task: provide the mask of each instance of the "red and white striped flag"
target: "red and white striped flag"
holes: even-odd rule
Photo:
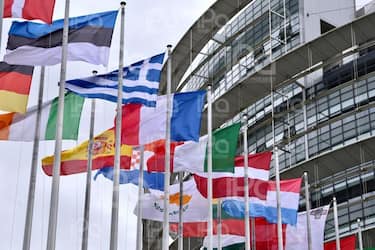
[[[4,5],[4,18],[9,17],[17,18],[21,18],[31,20],[37,19],[47,23],[52,23],[53,12],[55,4],[55,0],[5,0]]]

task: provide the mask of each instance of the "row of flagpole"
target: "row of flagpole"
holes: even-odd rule
[[[63,118],[67,57],[70,0],[65,0],[65,9],[60,77],[59,96],[54,159],[50,209],[47,243],[47,250],[55,249],[59,194],[60,171],[62,142]],[[118,238],[119,189],[120,167],[122,100],[123,75],[125,18],[125,2],[121,2],[121,28],[120,41],[118,99],[117,106],[115,156],[112,206],[110,250],[117,250]],[[26,218],[23,245],[23,250],[30,250],[31,233],[35,193],[35,187],[38,155],[40,131],[41,108],[43,97],[45,66],[41,67],[38,106],[38,111],[33,150]],[[169,246],[169,210],[170,156],[170,126],[171,106],[172,67],[171,52],[171,46],[168,46],[167,79],[167,118],[165,174],[164,201],[163,250],[167,250]],[[95,100],[93,99],[91,104],[90,137],[88,160],[82,240],[82,250],[87,250],[88,246],[89,216],[90,211],[92,154],[95,114]],[[212,87],[209,85],[207,93],[208,115],[207,125],[208,133],[208,148],[207,152],[208,164],[208,193],[209,209],[208,230],[209,242],[208,249],[212,249],[213,244],[212,183]],[[246,238],[245,249],[250,250],[250,240],[248,180],[247,116],[243,116],[244,128],[243,135],[244,139],[245,179],[245,234]],[[278,154],[278,148],[274,142],[274,148],[277,200],[279,250],[283,250],[280,196],[280,180]],[[311,250],[311,234],[309,190],[307,173],[305,173],[305,186],[306,208],[308,231],[308,249]],[[139,181],[139,203],[137,208],[141,208],[141,198],[143,191],[143,156],[144,148],[141,146],[141,159]],[[137,225],[137,249],[142,249],[142,220],[141,211],[139,211]],[[333,203],[337,249],[339,250],[340,246],[336,199],[334,196]],[[183,250],[182,210],[180,206],[179,233],[179,240],[178,249]],[[360,220],[358,223],[358,230],[360,249],[363,248]],[[4,1],[0,0],[0,14],[2,17]],[[2,19],[0,17],[0,42],[1,44]],[[182,173],[178,178],[182,186],[183,176]],[[253,242],[255,247],[254,229],[252,225]],[[218,211],[221,212],[221,202],[219,202]],[[221,247],[219,231],[219,248]],[[275,107],[272,103],[272,112]],[[273,86],[271,76],[271,87]],[[274,97],[272,92],[272,102]],[[182,193],[179,198],[182,199]]]

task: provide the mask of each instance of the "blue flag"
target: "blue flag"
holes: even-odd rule
[[[64,19],[54,21],[52,24],[44,24],[33,22],[13,22],[9,32],[6,55],[4,57],[4,61],[10,64],[23,65],[53,65],[61,63],[61,57],[63,30]],[[72,61],[83,61],[98,65],[107,65],[114,27],[118,11],[108,11],[84,16],[69,18],[69,40],[68,42],[69,52],[67,56],[67,60]]]
[[[164,53],[163,53],[135,63],[124,68],[123,83],[123,97],[122,102],[123,104],[136,103],[151,107],[155,107],[158,93],[162,66],[164,59]],[[67,81],[65,87],[69,90],[77,94],[87,98],[98,98],[113,102],[117,102],[118,76],[118,70],[117,70],[110,73],[101,75]]]
[[[162,191],[164,191],[164,174],[162,173],[149,173],[145,171],[144,176],[143,187],[149,189],[154,189]],[[120,184],[127,184],[132,183],[130,184],[138,185],[139,177],[139,170],[134,170],[128,171],[124,170],[120,170]],[[97,171],[96,175],[94,176],[94,180],[96,180],[99,175],[103,175],[104,177],[113,181],[113,167],[105,167]]]

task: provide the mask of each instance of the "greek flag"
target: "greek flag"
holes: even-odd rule
[[[124,68],[123,97],[122,104],[136,103],[151,107],[155,107],[158,93],[162,66],[164,59],[164,53],[156,55],[148,59],[143,60]],[[66,82],[65,88],[81,96],[88,98],[95,98],[104,99],[113,102],[117,102],[118,76],[118,70],[117,70],[110,73],[106,74],[89,77],[81,79],[70,80]]]

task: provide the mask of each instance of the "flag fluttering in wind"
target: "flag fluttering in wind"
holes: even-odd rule
[[[4,62],[0,62],[0,110],[11,112],[24,113],[26,112],[29,94],[32,79],[33,71],[34,67],[30,66],[14,65],[10,65]]]
[[[184,171],[194,173],[207,172],[207,147],[208,137],[204,136],[199,139],[199,142],[190,141],[186,142],[171,142],[171,172],[177,172]],[[234,160],[240,126],[238,123],[223,129],[218,130],[213,133],[213,146],[216,150],[213,151],[213,171],[216,172],[234,172]],[[145,146],[145,151],[144,164],[150,172],[165,172],[165,140],[159,140],[146,145]]]
[[[30,0],[26,1],[22,0],[4,0],[4,17],[22,18],[30,20],[38,19],[47,23],[52,23],[53,12],[55,4],[55,0]]]
[[[159,87],[161,71],[164,59],[164,53],[156,55],[148,59],[143,60],[124,68],[123,85],[123,97],[122,104],[137,103],[151,107],[155,107]],[[104,99],[113,102],[117,102],[118,74],[118,70],[111,72],[111,73],[67,81],[65,87],[71,91],[84,97]]]
[[[95,170],[103,168],[103,167],[113,165],[115,152],[115,142],[114,129],[112,128],[95,137],[94,139],[93,154],[92,169]],[[78,146],[72,149],[63,151],[61,154],[61,175],[70,175],[74,174],[83,173],[87,171],[88,155],[88,140]],[[121,168],[125,169],[129,169],[131,160],[132,151],[132,147],[125,145],[121,145]],[[54,160],[54,156],[49,156],[42,159],[42,166],[43,170],[46,175],[52,176],[53,164]]]
[[[266,197],[257,194],[257,182],[251,182],[251,180],[249,185],[256,184],[250,188],[252,190],[249,204],[250,210],[250,217],[265,217],[269,223],[277,223],[277,211],[276,188],[276,182],[272,181],[268,182]],[[299,178],[300,179],[282,180],[280,183],[280,196],[282,220],[283,224],[295,225],[297,222],[297,215],[299,203],[301,183],[303,179]],[[236,218],[244,218],[245,205],[243,199],[239,200],[225,200],[222,205],[225,211],[232,216]]]
[[[10,113],[0,115],[0,140],[19,141],[33,141],[34,137],[37,115],[37,107],[33,107],[28,110],[26,114]],[[62,138],[68,140],[77,140],[83,103],[85,99],[72,93],[67,93],[65,96],[64,121],[63,126],[63,133]],[[55,100],[43,104],[41,112],[41,120],[40,127],[41,135],[40,140],[53,140],[55,139],[57,116],[58,98],[53,99]]]
[[[144,172],[143,174],[144,178],[143,183],[143,187],[149,189],[153,189],[163,191],[164,189],[164,174],[160,173],[154,173]],[[139,176],[140,172],[137,168],[136,170],[120,170],[120,184],[128,184],[130,183],[135,185],[139,185]],[[113,171],[113,167],[104,167],[97,172],[94,178],[95,181],[98,177],[98,176],[102,175],[106,178],[113,181],[113,177],[114,173]]]
[[[288,225],[283,224],[283,241],[285,250],[308,250],[307,231],[306,212],[298,213],[298,221],[296,226]],[[242,220],[230,218],[230,216],[223,211],[224,215],[222,219],[222,246],[226,249],[242,249],[240,248],[233,248],[234,246],[239,247],[244,246],[245,238],[245,222]],[[277,229],[277,224],[268,222],[262,218],[256,218],[255,221],[256,248],[264,250],[278,250]],[[324,234],[324,229],[327,216],[329,210],[329,206],[324,206],[310,211],[311,215],[312,243],[312,250],[323,250]],[[207,229],[207,222],[189,222],[183,224],[183,233],[184,237],[206,237],[203,244],[206,248],[208,246]],[[177,224],[172,224],[171,227],[172,231],[177,231]],[[217,234],[217,222],[215,219],[214,228],[214,234]],[[217,247],[217,242],[219,241],[214,240],[214,247]]]
[[[166,132],[167,102],[167,96],[158,96],[156,107],[149,107],[138,104],[128,104],[123,106],[122,119],[122,144],[131,145],[144,145],[161,139],[165,139]],[[171,141],[198,141],[199,139],[202,112],[204,101],[206,91],[197,91],[193,92],[176,93],[172,95],[171,100],[172,104],[171,113]]]
[[[183,204],[183,221],[186,222],[206,221],[208,217],[208,213],[207,209],[208,204],[208,200],[201,196],[196,187],[194,180],[190,180],[183,183],[183,198],[182,196]],[[164,192],[159,192],[153,189],[150,194],[145,194],[142,198],[142,218],[157,221],[163,221],[164,203]],[[169,190],[170,195],[169,200],[169,222],[178,222],[179,220],[180,184],[171,185]]]
[[[30,22],[13,22],[9,32],[6,55],[4,57],[4,61],[10,64],[33,65],[54,65],[61,62],[62,39],[64,19],[53,21],[52,25]],[[115,23],[118,11],[110,11],[91,15],[69,18],[69,35],[67,59],[70,61],[82,61],[98,65],[107,65],[109,57],[109,52]]]
[[[244,169],[243,158],[240,157],[235,160],[234,165],[235,163],[234,173],[212,173],[213,183],[213,198],[238,197],[244,197]],[[268,179],[268,172],[271,160],[272,154],[271,152],[265,152],[252,155],[249,155],[249,177],[252,177],[252,172],[261,174],[263,176],[265,171]],[[265,197],[267,193],[268,182],[263,179],[257,179],[254,175],[254,178],[249,178],[249,189],[250,195],[254,193],[254,187],[257,187],[257,196]],[[194,178],[197,183],[197,187],[204,197],[207,197],[207,183],[208,179],[206,173],[195,173]]]

